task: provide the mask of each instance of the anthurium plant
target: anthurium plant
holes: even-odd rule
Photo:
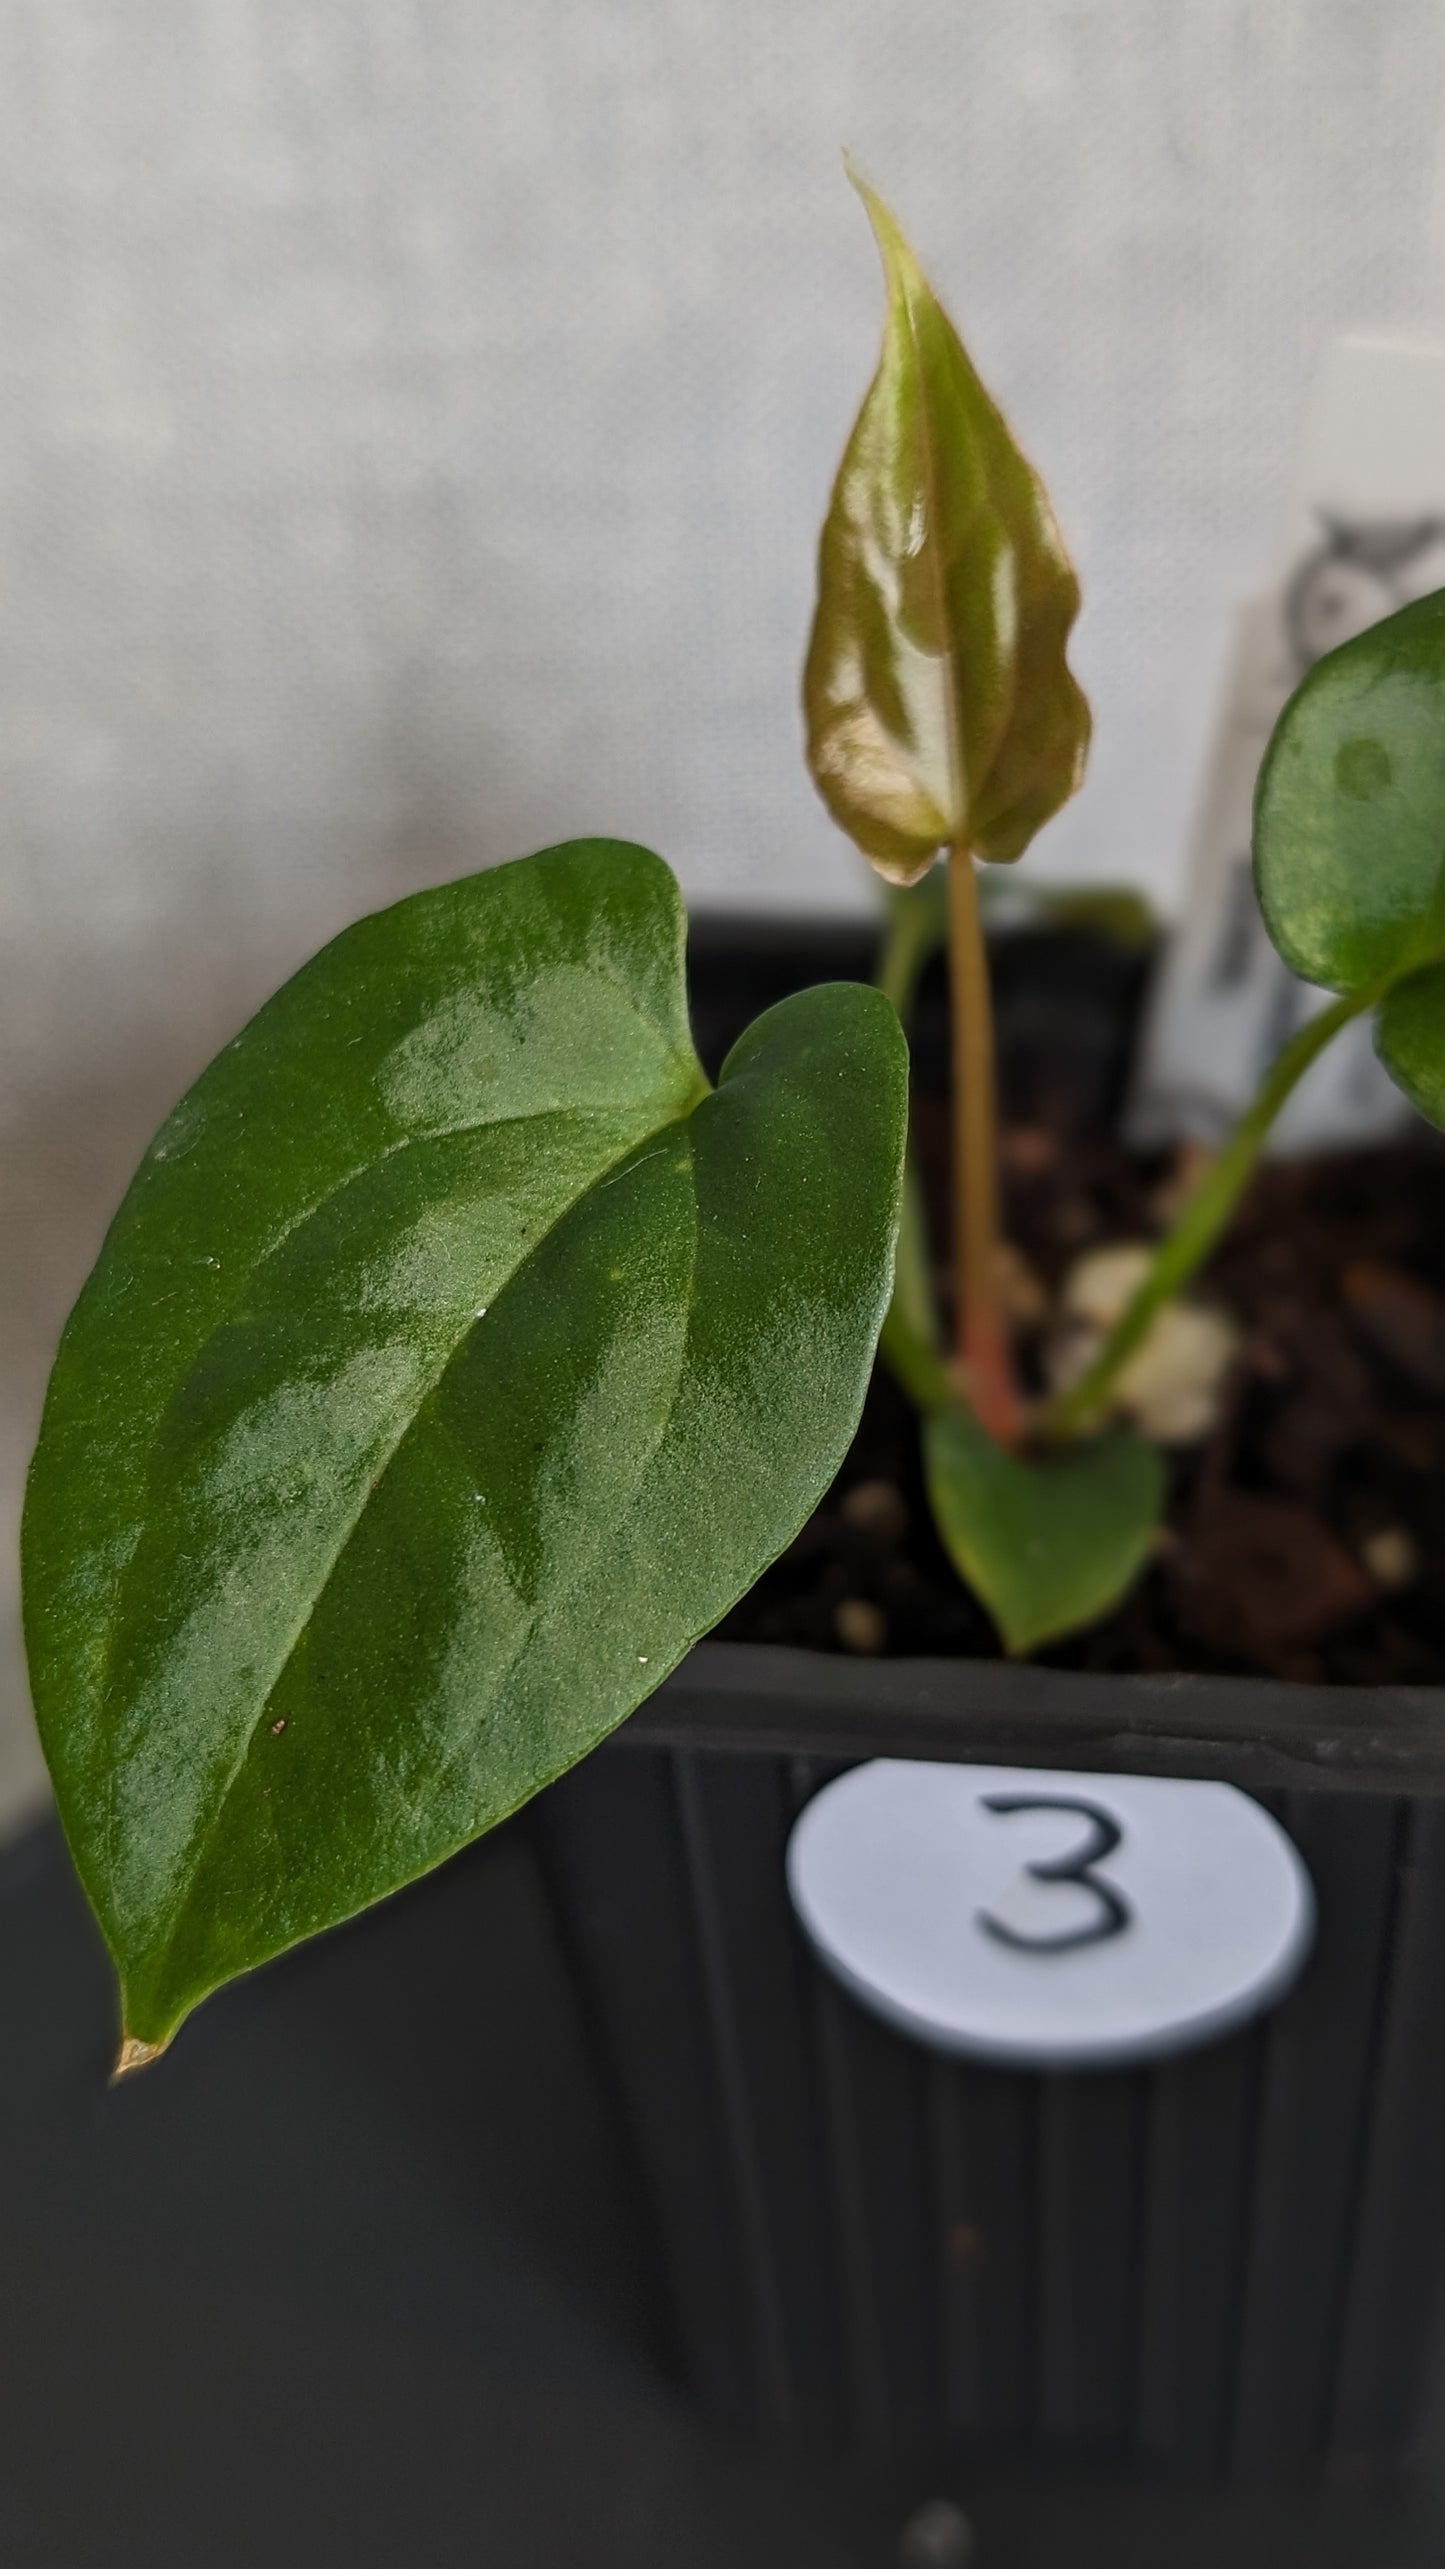
[[[943,1545],[1017,1653],[1087,1625],[1120,1599],[1150,1554],[1166,1486],[1158,1447],[1112,1416],[1113,1394],[1159,1318],[1215,1247],[1288,1094],[1344,1023],[1370,1011],[1383,1063],[1425,1117],[1445,1127],[1445,592],[1416,603],[1319,662],[1280,717],[1259,782],[1255,850],[1257,888],[1270,937],[1300,978],[1336,994],[1284,1047],[1234,1134],[1189,1199],[1082,1376],[1052,1399],[1026,1401],[1017,1382],[1000,1297],[998,1158],[987,950],[980,926],[979,869],[1012,865],[1080,782],[1089,743],[1089,714],[1064,658],[1080,591],[1042,485],[1020,452],[888,209],[859,181],[883,257],[888,305],[882,356],[841,465],[821,543],[818,604],[805,686],[810,766],[830,811],[892,887],[893,911],[878,977],[907,1022],[921,966],[940,942],[948,953],[953,1047],[952,1334],[940,1323],[917,1175],[908,1180],[884,1355],[921,1412],[928,1492]]]
[[[678,885],[657,855],[606,839],[571,843],[417,895],[348,929],[282,988],[184,1096],[143,1158],[61,1340],[28,1490],[24,1536],[26,1630],[37,1715],[70,1848],[120,1973],[124,2069],[153,2058],[209,1992],[414,1879],[523,1804],[624,1720],[797,1534],[844,1458],[879,1345],[921,1410],[930,1493],[946,1545],[1016,1651],[1090,1620],[1117,1598],[1149,1549],[1163,1482],[1156,1450],[1108,1417],[1119,1374],[1218,1236],[1284,1095],[1340,1023],[1373,1010],[1382,1057],[1425,1115],[1445,1121],[1445,596],[1410,608],[1319,666],[1282,717],[1260,786],[1258,883],[1271,934],[1296,970],[1338,995],[1290,1044],[1082,1379],[1050,1402],[1020,1391],[998,1294],[999,1213],[989,985],[977,869],[1014,863],[1081,778],[1089,715],[1064,658],[1079,593],[1046,498],[885,207],[867,195],[888,278],[886,342],[827,513],[806,692],[810,763],[833,815],[898,891],[878,987],[815,987],[761,1016],[709,1084],[689,1034]],[[953,973],[955,1327],[942,1328],[916,1175],[907,1169],[907,1020],[918,968],[940,936]]]

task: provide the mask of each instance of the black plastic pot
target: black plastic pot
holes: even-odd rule
[[[541,1799],[535,1820],[594,2029],[645,2174],[687,2377],[710,2412],[746,2426],[843,2439],[879,2457],[946,2450],[1227,2476],[1378,2469],[1405,2457],[1424,2387],[1435,2311],[1445,2122],[1445,1691],[1358,1691],[1217,1678],[1114,1678],[969,1661],[877,1662],[715,1642],[703,1645],[608,1747]],[[818,1967],[794,1922],[783,1879],[785,1838],[806,1798],[842,1767],[879,1755],[1218,1779],[1260,1796],[1296,1841],[1316,1887],[1319,1938],[1303,1979],[1276,2012],[1227,2040],[1147,2070],[1034,2075],[945,2061],[885,2029]],[[1033,936],[995,954],[1003,1085],[1018,1107],[1062,1075],[1091,1116],[1117,1109],[1144,975],[1142,959]],[[716,932],[700,945],[693,1007],[704,1057],[716,1061],[757,1008],[804,981],[868,969],[860,932]],[[946,1035],[941,989],[925,987],[915,1032],[915,1065],[941,1082]]]
[[[1233,2476],[1381,2469],[1406,2457],[1426,2374],[1436,2304],[1445,2116],[1445,1697],[1200,1678],[1122,1679],[976,1663],[861,1663],[784,1650],[704,1644],[623,1733],[536,1806],[543,1847],[594,2027],[645,2172],[688,2380],[711,2413],[741,2425],[845,2439],[880,2457],[940,2450]],[[1253,2028],[1180,2059],[1128,2073],[1027,2075],[945,2061],[896,2036],[859,2008],[814,1961],[791,1917],[783,1875],[784,1840],[802,1802],[839,1768],[877,1754],[1221,1779],[1258,1794],[1293,1836],[1312,1874],[1319,1908],[1317,1948],[1294,1994]]]

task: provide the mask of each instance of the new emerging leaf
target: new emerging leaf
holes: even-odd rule
[[[804,678],[809,765],[830,812],[886,879],[902,886],[919,879],[942,846],[962,846],[991,861],[1012,862],[1080,783],[1089,740],[1089,711],[1064,657],[1080,594],[1044,489],[983,386],[890,211],[858,180],[885,264],[887,309],[882,357],[843,457],[820,543],[818,604]]]

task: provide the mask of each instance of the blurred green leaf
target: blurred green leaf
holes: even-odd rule
[[[1266,926],[1283,959],[1306,980],[1375,1008],[1376,1049],[1396,1082],[1431,1121],[1445,1124],[1445,595],[1444,590],[1407,606],[1318,662],[1287,705],[1274,731],[1261,772],[1255,814],[1255,878]]]
[[[659,858],[616,842],[579,842],[414,897],[349,929],[284,987],[198,1081],[147,1152],[66,1330],[50,1387],[25,1520],[26,1622],[37,1711],[70,1846],[121,1972],[127,2035],[154,2046],[213,1988],[413,1879],[521,1804],[618,1724],[791,1539],[834,1475],[859,1415],[891,1279],[906,1117],[906,1046],[882,994],[848,984],[807,990],[758,1020],[708,1090],[686,1024],[681,898]]]
[[[1159,921],[1146,898],[1131,887],[1105,884],[1073,886],[1022,876],[988,875],[979,879],[985,925],[993,934],[1059,932],[1093,936],[1131,955],[1149,951],[1159,936]]]
[[[1382,995],[1375,1014],[1375,1045],[1381,1061],[1417,1111],[1437,1127],[1445,1131],[1445,963],[1414,972]]]
[[[1092,935],[1131,955],[1147,952],[1157,941],[1160,923],[1145,897],[1130,887],[1102,884],[1076,887],[1011,873],[990,873],[979,876],[982,913],[989,935],[1059,932]],[[944,949],[948,934],[947,869],[935,868],[911,886],[889,888],[886,894],[886,922],[875,979],[893,999],[906,1029],[922,970],[934,954]]]
[[[1080,783],[1089,735],[1088,707],[1064,660],[1080,593],[1044,490],[983,386],[888,208],[856,178],[883,255],[888,301],[882,357],[841,463],[820,545],[818,606],[804,678],[809,756],[815,780],[833,816],[889,881],[908,885],[925,872],[940,846],[962,844],[991,861],[1011,862]]]
[[[967,1407],[955,1401],[932,1411],[924,1426],[925,1465],[931,1505],[941,1538],[960,1573],[992,1616],[1011,1655],[1021,1655],[1096,1621],[1123,1597],[1144,1564],[1161,1513],[1164,1491],[1163,1463],[1153,1447],[1124,1428],[1039,1463],[1008,1454],[987,1434]]]
[[[911,1019],[921,973],[934,955],[945,948],[948,936],[947,871],[938,867],[907,887],[890,887],[885,894],[885,922],[874,975],[877,984],[891,999],[907,1032]]]

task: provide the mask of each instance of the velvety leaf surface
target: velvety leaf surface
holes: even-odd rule
[[[821,538],[817,611],[804,680],[810,767],[832,814],[890,882],[908,885],[926,870],[940,846],[961,843],[995,861],[1012,861],[1080,782],[1089,736],[1089,711],[1063,657],[1080,594],[1044,490],[982,384],[887,207],[859,183],[884,259],[888,302],[882,358],[844,455]]]
[[[73,1853],[121,1969],[128,2034],[159,2043],[209,1989],[418,1875],[521,1803],[623,1719],[790,1539],[834,1474],[859,1412],[891,1273],[904,1133],[906,1054],[894,1014],[880,994],[846,985],[806,992],[757,1021],[708,1092],[686,1026],[680,898],[660,859],[614,842],[579,842],[418,896],[345,932],[278,994],[185,1097],[146,1156],[64,1335],[32,1476],[25,1527],[27,1637],[42,1732]]]
[[[1305,979],[1343,994],[1445,954],[1445,591],[1412,604],[1328,655],[1309,673],[1279,719],[1262,768],[1256,804],[1255,871],[1260,902],[1272,939],[1290,966]]]
[[[1036,1464],[1005,1452],[984,1430],[966,1407],[956,1403],[934,1411],[923,1428],[929,1496],[941,1538],[959,1570],[994,1619],[1010,1653],[1017,1656],[1094,1622],[1126,1592],[1146,1558],[1163,1502],[1163,1466],[1156,1449],[1125,1429]]]

